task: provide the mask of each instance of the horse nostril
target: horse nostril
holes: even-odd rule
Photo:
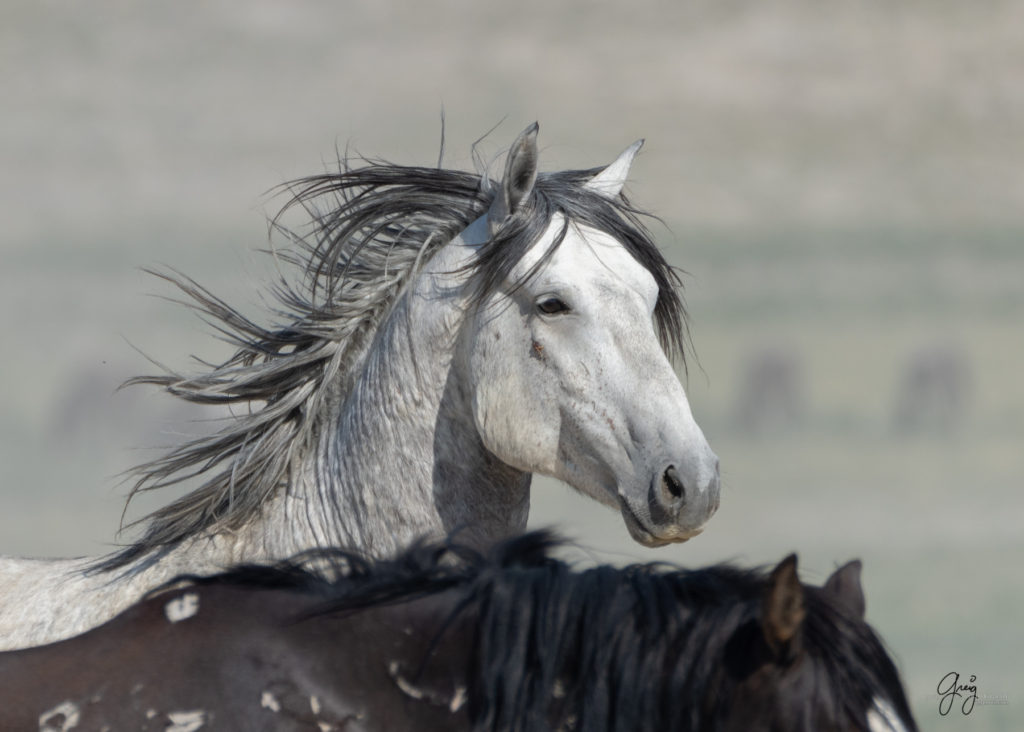
[[[674,503],[681,500],[684,496],[684,485],[680,475],[674,466],[669,466],[662,478],[661,484],[663,493],[667,503]]]

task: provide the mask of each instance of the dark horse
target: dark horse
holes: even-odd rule
[[[821,588],[800,584],[792,555],[768,573],[722,566],[690,571],[656,565],[600,566],[578,572],[551,555],[558,542],[546,533],[531,533],[496,545],[486,556],[455,543],[419,544],[392,561],[370,562],[343,552],[309,554],[277,566],[246,566],[212,577],[187,577],[157,591],[106,624],[77,637],[45,646],[0,654],[0,729],[7,730],[417,730],[773,730],[916,730],[895,666],[866,622],[857,561],[840,568]]]

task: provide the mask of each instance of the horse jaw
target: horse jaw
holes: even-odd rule
[[[522,471],[553,476],[602,503],[619,509],[633,539],[652,547],[695,537],[717,508],[719,497],[718,461],[693,418],[686,395],[655,334],[651,316],[658,293],[652,276],[612,237],[584,226],[570,227],[562,244],[532,279],[518,280],[547,250],[563,224],[557,215],[550,227],[518,265],[511,278],[520,285],[493,294],[477,314],[467,346],[475,423],[485,446],[502,461]],[[549,316],[538,311],[538,303],[551,296],[567,302],[569,311]]]

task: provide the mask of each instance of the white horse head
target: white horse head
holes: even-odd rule
[[[647,546],[685,540],[697,534],[719,505],[719,464],[691,413],[686,394],[658,337],[659,304],[674,307],[670,270],[639,233],[608,225],[640,142],[582,186],[591,196],[578,195],[573,212],[557,210],[548,217],[546,227],[513,262],[502,282],[483,297],[464,328],[463,362],[475,423],[485,446],[501,461],[524,472],[554,476],[596,500],[619,509],[633,538]],[[459,276],[476,257],[493,255],[487,248],[514,247],[530,230],[522,221],[539,218],[536,210],[558,194],[558,178],[543,178],[537,191],[536,124],[522,133],[510,151],[501,185],[486,216],[477,220],[427,267],[439,277]]]

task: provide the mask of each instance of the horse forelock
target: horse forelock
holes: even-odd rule
[[[889,655],[883,641],[868,624],[852,616],[845,608],[841,609],[819,588],[805,588],[808,613],[803,632],[808,654],[814,662],[816,672],[829,680],[815,688],[830,696],[828,703],[844,721],[854,722],[863,729],[868,729],[870,718],[881,706],[909,732],[917,729],[900,678],[899,672]]]
[[[290,197],[270,225],[289,245],[273,254],[298,272],[298,276],[281,275],[273,287],[272,326],[262,326],[179,272],[156,273],[183,291],[185,301],[237,349],[230,358],[197,374],[168,373],[134,378],[127,383],[158,385],[174,396],[195,404],[244,405],[220,432],[186,442],[129,472],[135,482],[128,496],[204,477],[197,489],[134,523],[146,525],[141,539],[95,565],[100,569],[113,569],[204,532],[237,529],[254,520],[268,499],[289,481],[294,466],[312,450],[325,420],[353,387],[374,335],[423,263],[489,208],[496,186],[483,174],[364,160],[357,168],[342,158],[339,171],[304,178],[282,187]],[[521,212],[480,251],[469,266],[477,302],[503,283],[517,263],[560,213],[568,224],[585,224],[614,236],[654,277],[660,289],[655,314],[660,339],[670,356],[684,356],[686,321],[677,272],[665,261],[641,220],[642,213],[621,196],[611,200],[584,187],[593,170],[541,174]],[[310,220],[302,232],[284,225],[285,213],[300,208]],[[549,258],[565,233],[565,228],[531,273]]]

